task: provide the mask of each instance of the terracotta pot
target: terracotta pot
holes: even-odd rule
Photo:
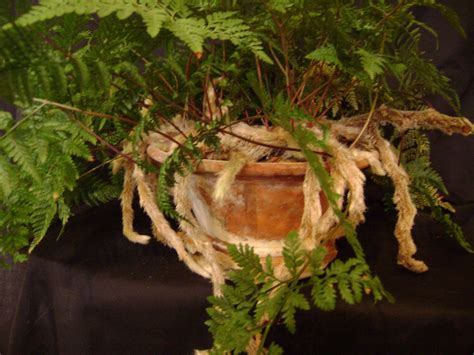
[[[218,174],[225,167],[226,161],[204,159],[200,162],[191,178],[187,193],[192,212],[198,223],[201,231],[211,242],[213,246],[225,260],[229,259],[226,247],[229,243],[234,244],[247,244],[253,247],[255,252],[263,259],[268,255],[272,256],[274,266],[279,267],[282,263],[282,249],[284,240],[290,231],[298,231],[303,213],[304,207],[303,184],[307,167],[307,162],[281,162],[247,163],[244,168],[240,171],[223,201],[217,202],[212,197]],[[150,144],[147,149],[147,154],[154,160],[162,164],[168,155]],[[336,257],[337,253],[334,241],[330,241],[323,245],[328,251],[323,264],[326,265]],[[325,195],[320,193],[322,212],[326,211],[328,204]],[[285,269],[279,268],[283,274]],[[302,277],[309,276],[306,272]],[[223,264],[230,264],[226,260]]]
[[[226,161],[203,160],[198,167],[194,175],[194,183],[200,199],[205,202],[210,213],[221,226],[226,231],[233,235],[242,237],[242,244],[251,240],[260,240],[264,246],[259,251],[257,247],[255,251],[263,257],[271,252],[271,242],[283,241],[290,231],[295,231],[299,229],[304,206],[303,183],[308,163],[302,162],[255,163],[248,163],[237,176],[230,189],[228,196],[221,202],[216,202],[212,196],[218,172],[224,168]],[[334,241],[330,241],[324,245],[328,251],[324,264],[328,263],[336,257],[337,253]],[[327,208],[329,203],[322,192],[320,196],[323,213]],[[273,257],[276,263],[281,263],[281,247]],[[219,233],[208,230],[209,235],[214,239],[219,239]],[[196,213],[194,205],[193,210],[198,220],[200,216]],[[268,243],[268,253],[264,248]]]

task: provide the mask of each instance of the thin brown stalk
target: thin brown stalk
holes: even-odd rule
[[[131,125],[136,125],[136,122],[128,118],[115,116],[103,113],[100,113],[92,111],[83,110],[78,108],[63,104],[43,99],[37,98],[33,98],[33,101],[47,105],[55,106],[64,110],[75,112],[95,117],[118,120],[125,122]]]
[[[39,33],[40,37],[42,37],[43,41],[51,47],[56,50],[60,52],[64,55],[65,58],[70,58],[72,57],[71,54],[70,54],[62,48],[55,42],[51,38]]]
[[[324,117],[333,107],[336,103],[337,102],[336,100],[332,100],[330,104],[325,108],[319,116],[320,117]],[[341,97],[341,96],[336,97],[342,101],[342,97],[345,97],[350,91],[353,87],[355,85],[351,84]]]
[[[170,93],[171,93],[175,92],[174,88],[171,85],[167,80],[162,74],[158,72],[157,75],[160,79],[165,85]]]
[[[183,107],[177,104],[173,101],[165,97],[158,93],[154,90],[137,82],[126,76],[120,75],[118,75],[126,80],[128,80],[137,86],[146,89],[152,96],[155,101],[159,101],[160,99],[164,101],[168,104],[178,109],[183,112],[184,112],[188,111]],[[181,134],[186,138],[188,137],[181,130],[169,119],[162,116],[161,118],[163,119],[171,125]]]
[[[185,72],[186,80],[188,81],[190,80],[191,64],[195,54],[191,53],[188,58],[187,64],[186,65]]]
[[[271,53],[273,58],[277,64],[279,68],[285,76],[285,79],[288,86],[289,83],[289,79],[286,71],[282,64],[276,55],[276,54],[273,49],[272,45],[270,43],[269,48],[269,49]]]
[[[167,118],[164,116],[163,116],[156,112],[153,113],[160,119],[166,122],[171,125],[174,129],[186,139],[188,138],[186,134],[172,121],[172,119]]]
[[[135,164],[135,161],[129,155],[124,153],[117,148],[109,142],[97,134],[92,130],[81,122],[78,118],[73,118],[69,116],[72,121],[74,122],[85,131],[95,138],[112,151],[118,155],[122,156],[130,162],[134,164]],[[74,111],[73,114],[75,113]]]
[[[321,109],[323,105],[329,91],[329,89],[331,85],[335,75],[334,76],[334,72],[327,82],[325,86],[325,88],[322,94],[319,99],[318,103],[315,109],[312,110],[313,116],[316,116]]]
[[[378,28],[380,27],[392,16],[404,5],[405,5],[405,1],[403,0],[401,0],[389,13],[385,14],[383,18],[376,24],[376,28]]]
[[[168,139],[179,146],[180,147],[182,147],[182,144],[175,139],[171,136],[161,131],[157,130],[153,130],[153,132],[155,132],[164,137]]]
[[[88,175],[99,169],[104,166],[120,158],[121,157],[117,156],[106,161],[86,171],[77,178],[80,179],[87,175]]]
[[[291,103],[294,104],[297,100],[300,101],[306,87],[308,79],[309,79],[313,70],[315,64],[313,62],[309,67],[303,74],[302,76],[303,80],[301,84],[298,88],[295,93],[291,99]]]
[[[190,101],[188,104],[188,112],[193,113],[194,119],[198,121],[205,122],[207,122],[202,118],[206,115],[197,107],[196,106],[193,101]]]
[[[140,83],[125,75],[121,74],[114,74],[121,78],[126,80],[138,87],[147,90],[154,100],[158,102],[158,101],[162,100],[171,106],[182,111],[185,111],[185,108],[179,105],[174,101],[162,95],[148,86]]]
[[[262,72],[260,62],[258,58],[258,57],[255,56],[256,65],[257,69],[257,74],[258,80],[262,88],[264,87],[263,79],[262,76]]]
[[[265,118],[265,116],[263,115],[257,115],[249,116],[247,114],[245,118],[241,118],[237,120],[231,122],[222,127],[225,129],[233,126],[241,122],[247,122],[247,123],[251,122]]]
[[[348,149],[352,149],[357,143],[360,139],[367,128],[375,111],[375,109],[378,99],[378,93],[377,93],[372,104],[372,106],[364,125],[356,138],[351,144]]]
[[[324,83],[315,89],[304,98],[298,100],[297,105],[301,105],[312,99],[317,95],[319,91],[325,87],[326,83]]]
[[[212,121],[213,117],[213,113],[212,110],[211,105],[207,91],[208,89],[208,81],[209,79],[207,75],[203,88],[204,100],[206,102],[208,110],[207,111],[203,109],[204,118],[205,118],[207,122],[208,122]]]

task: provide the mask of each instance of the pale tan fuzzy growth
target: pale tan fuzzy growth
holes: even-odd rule
[[[118,173],[124,166],[124,158],[120,156],[119,156],[111,162],[112,174],[114,175]]]
[[[407,111],[392,109],[382,104],[374,113],[372,121],[376,123],[383,124],[389,123],[397,128],[401,132],[411,129],[437,129],[449,135],[456,133],[458,134],[469,135],[473,133],[473,124],[467,119],[463,117],[454,117],[443,114],[432,108],[421,111]],[[364,114],[346,118],[339,121],[339,125],[357,127],[362,127],[367,119],[367,114]]]
[[[112,172],[113,174],[117,174],[122,168],[128,168],[125,166],[127,162],[123,156],[119,156],[111,162]],[[122,154],[127,155],[129,154],[133,151],[133,147],[131,143],[126,141],[123,144]],[[130,164],[127,166],[130,167]]]
[[[390,123],[395,126],[401,131],[405,131],[409,129],[416,129],[420,128],[425,129],[437,129],[449,135],[456,133],[466,135],[472,134],[473,130],[473,124],[467,119],[463,117],[454,117],[443,114],[432,108],[422,111],[404,111],[392,109],[386,106],[382,105],[378,110],[377,114],[380,121]]]
[[[157,179],[157,175],[155,174],[151,174],[147,176],[146,175],[148,185],[150,188],[152,195],[155,196],[157,195],[156,187],[157,187],[156,181]],[[159,241],[165,245],[169,247],[171,247],[167,241],[163,236],[159,234],[158,230],[154,224],[152,222],[152,232],[155,239]]]
[[[398,163],[397,157],[392,150],[389,142],[383,139],[375,127],[376,146],[380,154],[381,160],[387,173],[393,181],[395,190],[393,200],[398,211],[398,218],[395,229],[395,236],[399,242],[398,263],[401,265],[414,272],[424,272],[429,269],[424,262],[414,259],[413,256],[416,253],[417,249],[412,237],[411,232],[414,223],[414,219],[417,212],[416,208],[410,196],[409,189],[410,180],[408,175],[402,167]]]
[[[259,333],[258,333],[254,336],[252,336],[245,350],[248,355],[258,355],[258,350],[260,349],[260,345],[262,340],[261,337],[263,336]]]
[[[360,127],[356,126],[349,126],[345,124],[342,124],[338,121],[328,121],[328,123],[327,123],[331,130],[331,134],[335,137],[339,139],[339,138],[343,138],[348,141],[353,141],[358,135],[360,131]],[[349,121],[350,118],[345,119]]]
[[[208,240],[205,233],[200,226],[192,211],[192,204],[189,198],[190,181],[191,177],[187,176],[183,177],[177,175],[176,179],[176,183],[173,189],[173,194],[176,210],[180,215],[184,217],[180,222],[180,227],[190,239],[194,240],[197,244],[197,248],[202,254],[203,244],[207,242]]]
[[[192,212],[192,205],[189,199],[190,177],[177,177],[176,184],[173,193],[177,212],[187,219],[180,222],[181,229],[185,231],[187,236],[193,241],[195,252],[201,253],[206,263],[207,269],[210,269],[214,295],[222,295],[221,288],[225,281],[225,279],[222,260],[217,257],[217,253],[214,249],[209,237],[206,234],[200,227]]]
[[[334,167],[346,182],[349,189],[349,201],[348,206],[349,216],[349,220],[353,222],[357,225],[365,220],[365,212],[366,208],[364,192],[365,175],[362,172],[358,167],[352,151],[331,138],[330,143],[332,147],[332,151],[334,156]]]
[[[265,143],[274,141],[275,136],[266,129],[261,127],[253,127],[241,122],[230,128],[230,132],[238,136],[236,136],[229,134],[223,134],[219,135],[222,145],[225,149],[236,152],[237,151],[241,152],[247,156],[251,161],[256,161],[271,154],[273,150],[272,148],[266,147],[249,142],[238,137],[243,137],[253,141]]]
[[[168,242],[164,237],[160,235],[156,226],[152,223],[152,233],[154,238],[165,245],[169,247],[171,247]]]
[[[219,107],[218,101],[217,94],[215,90],[215,86],[224,78],[220,77],[212,80],[212,84],[209,84],[206,92],[206,96],[203,102],[204,109],[203,111],[207,119],[212,119],[221,118],[228,114],[228,107],[221,105]]]
[[[134,217],[133,202],[134,195],[135,185],[132,175],[132,171],[133,167],[129,164],[125,169],[123,189],[121,195],[122,221],[122,227],[123,233],[127,239],[134,243],[145,244],[149,243],[150,237],[146,235],[141,235],[134,231],[133,224]]]
[[[381,176],[385,176],[386,172],[383,167],[380,161],[380,157],[378,151],[365,151],[353,148],[350,151],[354,159],[359,167],[364,166],[366,162],[370,167],[372,172],[377,175]]]
[[[260,256],[272,255],[273,256],[281,255],[281,251],[283,246],[283,240],[264,240],[245,235],[238,236],[226,230],[219,219],[214,216],[210,207],[199,191],[201,186],[205,189],[205,185],[209,185],[205,178],[198,176],[190,176],[186,199],[188,204],[192,207],[192,214],[190,220],[194,228],[189,232],[189,227],[187,223],[181,226],[186,233],[193,233],[198,230],[203,231],[197,235],[211,236],[213,244],[221,249],[226,249],[227,244],[247,244],[254,248],[255,253]],[[193,234],[189,234],[189,238],[194,238]],[[182,188],[174,192],[176,193],[182,190]],[[227,264],[232,266],[232,263]],[[225,269],[228,266],[224,265]]]
[[[177,212],[187,220],[180,220],[180,228],[184,231],[188,250],[191,250],[195,255],[194,259],[205,269],[208,271],[213,285],[213,293],[216,295],[221,295],[221,288],[225,281],[225,277],[224,270],[235,268],[235,264],[227,254],[219,253],[214,249],[213,242],[206,232],[202,228],[200,224],[196,219],[192,210],[192,203],[190,199],[190,189],[192,189],[191,183],[192,177],[190,176],[182,177],[177,177],[175,186],[173,190],[173,194]]]
[[[236,177],[241,170],[248,162],[248,158],[243,154],[239,152],[232,152],[229,159],[222,170],[218,174],[218,179],[217,179],[213,193],[213,199],[218,202],[223,201],[230,189]]]
[[[270,145],[286,147],[295,144],[290,134],[280,127],[276,127],[272,129],[268,129],[264,127],[255,126],[251,126],[245,123],[241,122],[231,127],[230,131],[237,136],[229,134],[224,134],[220,135],[221,142],[223,146],[232,151],[238,151],[243,153],[252,161],[257,161],[269,155],[274,152],[274,148],[259,145],[251,142],[246,141],[238,137],[243,137],[252,141]]]
[[[202,268],[192,257],[187,251],[181,239],[170,226],[157,206],[155,202],[154,196],[146,180],[144,172],[136,165],[133,174],[137,184],[137,188],[140,200],[140,204],[151,219],[156,228],[157,233],[165,238],[168,244],[175,249],[178,255],[179,259],[183,261],[192,271],[204,277],[210,277],[209,272]]]
[[[201,228],[192,211],[192,205],[189,196],[189,192],[190,176],[180,177],[182,176],[177,176],[175,185],[173,189],[173,193],[176,210],[184,219],[180,220],[180,229],[183,231],[188,243],[187,246],[192,253],[199,253],[203,254],[205,246],[209,239],[206,234]]]
[[[326,240],[329,236],[329,231],[339,222],[339,218],[336,215],[332,207],[330,205],[322,216],[319,222],[316,227],[316,239],[319,241]],[[346,182],[342,175],[336,170],[331,172],[331,176],[333,180],[333,191],[340,196],[337,202],[337,207],[341,210],[344,200],[344,195],[346,188]]]
[[[213,294],[217,296],[222,296],[222,287],[225,283],[225,278],[223,269],[219,263],[216,256],[216,252],[212,246],[213,245],[209,242],[204,245],[203,251],[203,255],[207,262],[208,261],[211,267],[211,279],[213,287]]]
[[[319,245],[319,241],[316,238],[316,232],[322,213],[321,199],[320,196],[321,188],[318,180],[311,168],[308,167],[303,185],[304,201],[304,209],[299,230],[299,235],[303,243],[304,249],[311,250]]]

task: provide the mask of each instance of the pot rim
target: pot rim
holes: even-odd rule
[[[259,177],[304,177],[308,166],[307,162],[292,162],[286,161],[284,162],[248,162],[239,173],[238,176]],[[194,173],[201,174],[216,174],[223,170],[228,161],[226,160],[202,159],[196,167]],[[166,153],[154,146],[150,145],[147,149],[147,153],[150,158],[160,164],[162,164],[166,159],[169,153]]]
[[[239,173],[238,176],[273,177],[304,176],[307,170],[308,162],[248,162]],[[219,173],[226,165],[229,161],[224,160],[202,159],[200,163],[197,165],[195,173],[202,174],[212,174]]]
[[[300,162],[285,161],[281,162],[248,162],[241,170],[238,175],[241,177],[304,177],[307,171],[308,163],[306,162]],[[228,161],[224,160],[202,159],[196,167],[195,173],[200,174],[216,174],[223,170]],[[150,158],[160,164],[162,164],[167,158],[168,154],[151,145],[147,149],[147,153]],[[362,160],[357,163],[358,167],[363,169],[369,167],[369,161]]]

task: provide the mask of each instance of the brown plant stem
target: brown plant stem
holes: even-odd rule
[[[135,164],[135,163],[134,159],[129,156],[130,155],[124,153],[117,148],[109,142],[97,134],[92,130],[81,122],[79,119],[70,117],[70,119],[85,131],[95,138],[112,151],[118,155],[123,157],[133,164]]]
[[[131,125],[136,125],[136,122],[128,118],[115,116],[103,113],[99,113],[97,112],[84,110],[71,106],[51,101],[44,99],[37,98],[33,98],[33,101],[46,105],[54,106],[60,108],[64,110],[75,112],[95,117],[118,120],[125,122]]]
[[[348,149],[352,149],[358,142],[366,130],[373,116],[378,99],[378,93],[377,93],[372,104],[371,110],[370,111],[364,124],[364,125],[356,138],[351,144]]]

